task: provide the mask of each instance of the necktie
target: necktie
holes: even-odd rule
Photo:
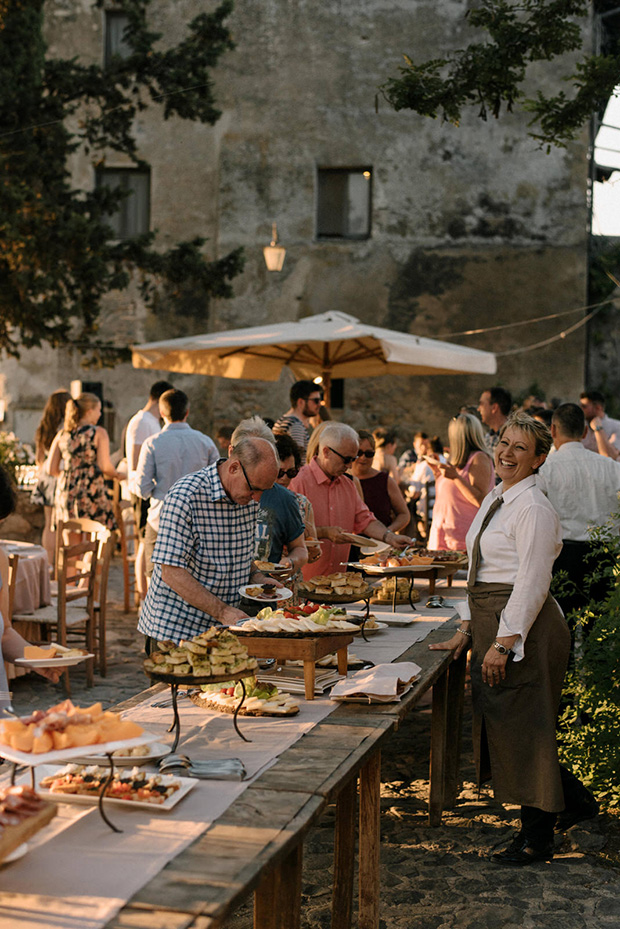
[[[503,497],[499,496],[490,506],[484,518],[479,531],[473,543],[468,581],[469,586],[475,583],[481,559],[480,550],[480,540],[483,533],[485,531],[494,515],[503,503]]]

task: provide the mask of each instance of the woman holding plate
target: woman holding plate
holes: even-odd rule
[[[549,591],[553,563],[561,548],[560,524],[556,512],[537,486],[536,473],[551,448],[551,436],[545,425],[520,412],[511,415],[501,430],[495,453],[495,465],[501,481],[485,498],[466,537],[469,558],[468,601],[458,606],[462,624],[451,639],[429,648],[454,650],[454,658],[471,645],[471,674],[474,711],[474,748],[479,784],[492,777],[495,798],[501,802],[521,805],[521,829],[506,849],[491,856],[496,863],[519,866],[554,857],[554,825],[562,829],[595,815],[599,809],[591,793],[558,762],[555,727],[570,648],[570,632],[561,611]]]

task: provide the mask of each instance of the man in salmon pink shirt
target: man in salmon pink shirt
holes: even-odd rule
[[[384,524],[376,519],[359,495],[351,479],[345,472],[358,455],[359,447],[358,434],[347,424],[329,422],[322,431],[317,456],[300,470],[289,486],[289,490],[304,494],[310,501],[313,507],[318,538],[326,541],[321,546],[322,554],[319,560],[303,567],[304,579],[342,571],[342,563],[349,559],[350,543],[342,532],[362,533],[370,538],[381,540],[394,547],[401,548],[412,542],[408,537],[390,532]]]

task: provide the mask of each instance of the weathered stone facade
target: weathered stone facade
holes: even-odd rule
[[[586,305],[587,139],[546,155],[527,135],[524,114],[502,114],[501,120],[484,122],[472,113],[457,128],[405,112],[395,113],[377,94],[377,86],[396,70],[405,52],[422,61],[469,42],[466,0],[320,0],[237,0],[231,20],[237,50],[227,54],[214,74],[222,117],[214,128],[161,118],[155,108],[141,115],[136,129],[141,156],[152,165],[151,222],[165,245],[198,234],[208,236],[208,254],[219,257],[242,244],[247,258],[244,273],[234,281],[235,297],[183,318],[162,309],[156,317],[126,295],[109,298],[103,329],[110,338],[133,342],[298,318],[328,310],[341,310],[368,322],[431,337],[509,324]],[[487,378],[465,377],[356,379],[345,384],[345,407],[334,414],[356,425],[395,424],[406,442],[420,426],[445,435],[448,420],[463,403],[475,403]],[[127,366],[81,375],[77,357],[46,351],[25,352],[21,362],[1,362],[11,402],[8,415],[19,419],[19,409],[41,408],[48,392],[73,378],[101,380],[122,424],[143,402],[149,384],[166,373],[136,371]],[[320,240],[315,237],[317,167],[349,167],[372,166],[372,233],[366,241]],[[193,403],[192,424],[207,429],[257,411],[275,417],[288,407],[288,378],[285,372],[277,385],[172,375],[173,383],[188,391]],[[552,397],[575,398],[583,385],[584,329],[568,338],[534,351],[500,357],[496,381],[518,392],[535,382]],[[102,13],[91,0],[49,0],[46,32],[51,54],[102,60]],[[457,339],[466,345],[502,352],[551,338],[579,315]],[[201,0],[152,0],[153,27],[171,41],[180,37],[183,24],[212,3]],[[262,256],[274,219],[287,253],[282,273],[267,273]],[[557,63],[537,69],[534,89],[558,87],[562,68]],[[93,167],[78,158],[72,166],[76,184],[93,184]]]

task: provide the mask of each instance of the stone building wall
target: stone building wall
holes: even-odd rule
[[[242,245],[247,257],[244,273],[234,281],[235,296],[183,318],[163,307],[155,317],[129,295],[110,295],[102,329],[111,338],[130,342],[300,318],[328,310],[341,310],[368,322],[431,337],[509,324],[586,305],[586,139],[546,155],[527,137],[525,116],[511,113],[486,123],[469,113],[458,128],[406,112],[396,113],[377,94],[378,85],[395,72],[405,52],[421,60],[464,45],[471,37],[465,22],[467,0],[237,0],[230,22],[236,44],[214,73],[222,117],[215,128],[162,119],[156,109],[141,115],[137,127],[140,152],[152,168],[151,219],[163,246],[197,234],[208,237],[207,253],[214,258]],[[334,414],[356,425],[397,424],[405,442],[420,426],[445,435],[448,420],[463,403],[475,403],[488,377],[444,377],[347,380],[344,408]],[[316,167],[372,166],[372,235],[364,241],[315,240]],[[258,411],[275,417],[288,407],[289,376],[285,371],[277,384],[171,375],[171,380],[191,395],[193,425],[207,429]],[[531,352],[500,355],[497,381],[517,392],[536,382],[550,397],[574,398],[583,385],[584,331],[580,330],[565,340]],[[46,351],[24,353],[21,363],[2,362],[13,415],[20,408],[41,406],[49,391],[80,375],[78,357]],[[48,0],[47,35],[51,54],[101,60],[103,15],[90,0]],[[166,373],[137,371],[124,365],[113,370],[87,373],[83,378],[101,380],[122,424],[143,402],[149,384]],[[557,335],[566,320],[556,320],[457,338],[465,345],[504,353]],[[180,36],[183,23],[213,4],[208,0],[152,0],[153,26],[172,41]],[[267,273],[262,256],[274,220],[287,253],[282,273]],[[539,67],[532,81],[533,89],[559,87],[560,66]],[[93,169],[86,159],[71,164],[75,181],[84,187],[93,183]]]

